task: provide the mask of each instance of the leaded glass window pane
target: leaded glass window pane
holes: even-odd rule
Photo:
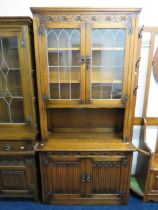
[[[21,84],[20,69],[19,62],[18,45],[17,38],[12,37],[8,38],[4,37],[0,37],[0,123],[24,123],[23,100]]]
[[[49,90],[50,96],[49,94],[50,99],[57,100],[62,99],[73,100],[71,99],[79,100],[80,98],[80,78],[81,80],[80,73],[80,30],[78,29],[48,29],[47,32],[47,40],[48,62],[49,84]]]
[[[91,68],[91,99],[102,99],[100,100],[109,99],[120,99],[122,94],[122,85],[124,69],[124,63],[125,41],[125,30],[123,29],[92,29],[92,42],[91,44],[92,48],[91,59],[92,57]]]

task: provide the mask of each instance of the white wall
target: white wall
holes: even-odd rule
[[[67,7],[71,6],[71,7],[76,6],[80,6],[101,7],[142,7],[142,12],[140,18],[140,25],[145,24],[143,25],[154,26],[158,26],[158,15],[156,3],[158,1],[154,0],[109,0],[80,0],[78,1],[76,0],[28,0],[0,0],[0,16],[32,16],[32,15],[29,8],[33,6],[38,6],[36,7],[43,6],[60,6]]]

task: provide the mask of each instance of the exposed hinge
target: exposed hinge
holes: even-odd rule
[[[46,158],[43,162],[45,166],[48,166],[49,164],[49,160],[47,159]]]
[[[44,102],[48,102],[49,101],[49,97],[46,95],[44,95],[43,98]]]
[[[141,57],[139,57],[137,61],[135,67],[137,68],[135,69],[139,69]]]
[[[31,125],[33,120],[32,121],[32,116],[26,116],[25,119],[25,123],[29,125]]]
[[[121,191],[120,193],[119,191],[119,196],[123,198],[125,194],[125,191]]]
[[[128,94],[126,94],[122,96],[122,104],[125,106],[128,100]]]
[[[39,19],[39,23],[38,32],[39,35],[44,35],[44,17],[42,15],[38,15]]]
[[[33,164],[32,160],[28,159],[26,161],[26,165],[30,167],[34,166],[33,165]]]
[[[21,46],[24,48],[26,48],[26,27],[24,25],[22,28],[22,33]]]
[[[133,29],[132,22],[133,16],[132,15],[128,17],[127,27],[128,31],[128,34],[132,34],[133,33]]]
[[[137,93],[138,85],[134,88],[133,93],[136,97]]]
[[[53,193],[49,191],[47,193],[47,200],[50,201],[52,199]]]
[[[142,38],[143,31],[144,29],[144,25],[142,25],[142,28],[141,26],[140,30],[138,34],[138,38]]]
[[[123,159],[122,161],[122,165],[125,167],[128,166],[128,159]]]

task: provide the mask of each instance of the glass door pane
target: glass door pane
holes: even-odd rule
[[[21,84],[20,70],[19,61],[18,42],[16,37],[0,37],[0,123],[23,123],[24,121],[23,102],[23,98]]]
[[[108,99],[121,99],[122,93],[122,86],[124,70],[124,61],[125,45],[125,41],[126,33],[125,29],[92,29],[92,34],[91,49],[92,47],[91,56],[91,99],[99,99],[103,100]]]
[[[81,63],[80,62],[80,29],[54,28],[50,28],[52,29],[47,29],[47,40],[48,64],[49,86],[49,98],[52,100],[60,100],[64,99],[69,100],[80,100],[80,81],[81,83],[80,67]]]

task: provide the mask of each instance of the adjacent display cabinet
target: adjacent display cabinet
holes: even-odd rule
[[[140,9],[120,9],[70,8],[31,8],[34,17],[33,19],[38,90],[41,132],[42,139],[37,148],[40,155],[40,163],[42,182],[43,202],[49,203],[82,204],[127,204],[128,200],[129,185],[132,156],[134,149],[135,149],[131,142],[134,102],[137,86],[136,82],[138,65],[137,58],[135,51],[138,40],[138,18]]]
[[[37,200],[36,172],[35,167],[35,149],[37,133],[35,101],[35,97],[34,80],[35,74],[33,60],[34,58],[32,52],[33,48],[32,41],[32,20],[27,17],[0,17],[0,197],[32,197]]]

